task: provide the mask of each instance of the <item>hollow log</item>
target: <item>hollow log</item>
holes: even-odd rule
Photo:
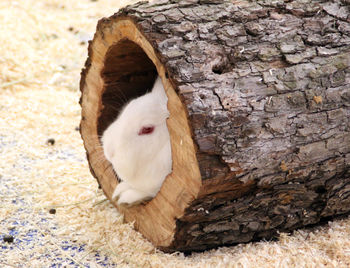
[[[118,182],[112,167],[104,157],[99,138],[108,125],[115,119],[123,103],[146,92],[151,88],[157,74],[161,77],[168,99],[169,118],[167,122],[171,140],[173,168],[156,197],[148,203],[129,208],[118,207],[127,222],[135,221],[135,228],[160,249],[167,251],[184,251],[203,250],[219,246],[275,237],[278,231],[289,231],[302,227],[319,223],[322,219],[350,212],[350,21],[349,0],[322,1],[229,1],[184,0],[176,1],[140,2],[122,9],[112,16],[99,21],[93,40],[89,44],[87,61],[81,75],[82,108],[81,131],[91,171],[110,200],[114,189]]]

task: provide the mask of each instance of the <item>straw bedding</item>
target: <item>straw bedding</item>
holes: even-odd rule
[[[89,171],[81,139],[77,129],[80,119],[79,92],[78,87],[80,71],[86,58],[87,42],[92,36],[98,19],[112,14],[122,6],[133,1],[101,0],[97,1],[85,0],[76,1],[64,0],[1,0],[0,8],[0,190],[0,267],[346,267],[350,266],[350,219],[336,220],[317,228],[300,230],[292,234],[281,234],[279,240],[238,245],[185,256],[181,253],[166,254],[157,250],[128,224],[123,224],[123,218],[106,199]],[[14,237],[13,243],[2,241],[8,236]]]

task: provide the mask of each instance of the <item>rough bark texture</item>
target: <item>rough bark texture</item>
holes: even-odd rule
[[[197,147],[197,158],[202,178],[202,185],[199,195],[187,208],[182,218],[177,219],[174,240],[165,250],[202,250],[217,246],[274,237],[278,230],[287,231],[319,222],[322,218],[350,212],[350,11],[349,1],[288,1],[278,0],[221,2],[216,1],[184,0],[184,1],[141,2],[123,9],[110,18],[100,22],[97,30],[110,20],[126,17],[132,20],[155,49],[187,111],[194,142]]]

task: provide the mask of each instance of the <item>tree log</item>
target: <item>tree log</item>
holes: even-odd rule
[[[89,45],[89,55],[81,75],[82,109],[81,132],[91,171],[98,180],[109,200],[118,182],[111,166],[104,157],[99,138],[108,125],[116,118],[123,102],[143,94],[150,89],[157,73],[161,76],[168,99],[169,118],[167,122],[172,145],[173,171],[166,179],[158,195],[149,203],[129,208],[119,207],[127,222],[134,221],[137,229],[157,247],[166,251],[192,251],[274,237],[278,231],[287,231],[317,223],[323,218],[344,214],[350,211],[350,14],[349,0],[322,1],[269,1],[240,1],[172,0],[174,1],[142,2],[124,8],[112,16],[99,21],[94,38]]]

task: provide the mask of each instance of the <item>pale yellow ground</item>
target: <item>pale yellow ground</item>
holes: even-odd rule
[[[0,240],[0,267],[48,267],[56,261],[50,257],[45,257],[44,252],[57,252],[71,260],[67,267],[83,266],[92,267],[102,267],[95,258],[96,253],[108,258],[106,267],[112,267],[116,264],[120,267],[350,267],[350,219],[338,220],[313,231],[307,230],[298,231],[291,235],[282,235],[278,242],[259,242],[214,250],[185,257],[181,254],[165,254],[157,250],[129,225],[122,223],[122,218],[97,189],[97,184],[89,171],[81,138],[76,128],[80,120],[79,92],[78,87],[81,69],[87,56],[87,40],[91,39],[98,19],[113,14],[120,7],[133,1],[92,0],[0,0],[0,195],[0,235],[7,233],[10,227],[7,219],[16,217],[27,222],[24,228],[40,228],[41,239],[33,248],[1,249],[4,243]],[[77,255],[70,255],[60,250],[60,243],[67,240],[78,246],[85,244],[84,251]],[[43,214],[50,222],[42,225],[35,217]],[[46,213],[51,207],[56,207],[57,212],[54,216]],[[49,138],[55,138],[55,143],[52,147],[46,143]],[[23,203],[13,202],[20,199]]]

